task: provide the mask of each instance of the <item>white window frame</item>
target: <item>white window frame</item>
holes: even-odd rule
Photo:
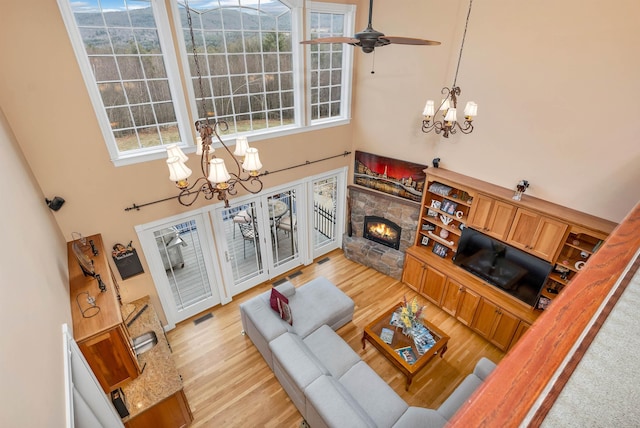
[[[86,53],[83,41],[70,5],[71,0],[58,0],[58,4],[70,38],[88,92],[108,150],[112,161],[117,167],[166,157],[166,151],[164,146],[120,152],[117,146],[99,89],[94,77],[88,55]],[[187,126],[190,121],[184,100],[185,96],[183,92],[178,65],[175,56],[167,53],[176,51],[171,36],[169,23],[161,1],[155,0],[149,0],[157,26],[159,38],[177,120],[179,130],[183,140],[180,145],[186,147],[194,147],[192,130]]]
[[[342,67],[341,100],[341,112],[340,116],[320,119],[312,119],[311,114],[310,102],[311,98],[311,84],[307,85],[306,97],[308,109],[307,110],[306,122],[317,127],[328,124],[333,127],[338,123],[349,123],[351,116],[351,105],[352,83],[353,57],[355,49],[352,47],[344,46],[342,55],[343,63]],[[341,4],[307,1],[306,18],[307,22],[311,22],[311,12],[322,13],[340,14],[344,15],[344,33],[346,38],[354,34],[356,5]],[[307,82],[311,82],[311,69],[308,65],[306,73],[306,78]],[[311,51],[309,48],[306,53],[306,58],[307,64],[311,64]],[[308,25],[305,30],[305,34],[307,41],[311,36],[310,28]]]
[[[353,62],[353,48],[345,47],[343,54],[343,66],[340,116],[312,121],[310,104],[311,90],[305,83],[310,77],[310,70],[304,65],[310,62],[310,51],[304,52],[305,46],[298,42],[310,38],[310,30],[304,26],[303,16],[309,19],[311,11],[329,13],[344,14],[345,34],[353,34],[356,6],[350,5],[299,0],[279,0],[291,8],[292,40],[292,55],[294,86],[294,101],[295,121],[292,125],[269,129],[263,129],[246,133],[223,136],[224,144],[235,145],[235,138],[240,135],[250,136],[251,141],[257,141],[325,128],[344,125],[350,123]],[[174,37],[168,11],[165,2],[160,0],[149,0],[155,18],[180,134],[183,140],[179,144],[185,153],[195,153],[194,129],[191,122],[197,111],[194,91],[189,78],[184,86],[180,70],[189,70],[187,56],[188,49],[182,37]],[[70,5],[71,0],[57,0],[64,21],[99,124],[111,159],[116,167],[166,158],[165,146],[159,146],[122,152],[118,149],[100,93],[91,68],[90,62]],[[181,28],[177,4],[170,2],[173,28]]]

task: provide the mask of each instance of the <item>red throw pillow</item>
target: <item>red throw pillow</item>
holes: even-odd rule
[[[279,313],[280,317],[285,321],[292,325],[292,317],[290,308],[288,304],[288,299],[276,289],[272,288],[270,299],[270,305],[273,310]]]

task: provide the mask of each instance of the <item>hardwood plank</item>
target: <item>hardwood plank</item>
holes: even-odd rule
[[[184,388],[194,416],[193,427],[240,427],[253,426],[278,427],[298,427],[302,418],[249,338],[241,334],[239,303],[271,288],[271,282],[262,284],[235,297],[231,303],[213,308],[214,317],[196,325],[192,322],[198,315],[181,323],[168,334],[178,369],[184,381]],[[403,297],[411,298],[417,294],[401,282],[376,271],[346,259],[340,249],[327,254],[330,260],[321,264],[314,263],[301,269],[302,273],[291,280],[294,285],[299,286],[318,276],[326,276],[355,301],[354,320],[338,330],[338,334],[410,405],[435,408],[440,405],[473,368],[478,359],[484,356],[498,363],[505,354],[443,311],[419,296],[420,303],[425,304],[428,319],[451,337],[448,350],[443,359],[435,359],[414,378],[409,391],[405,391],[405,377],[371,345],[362,350],[361,338],[364,327],[392,305],[400,301]]]

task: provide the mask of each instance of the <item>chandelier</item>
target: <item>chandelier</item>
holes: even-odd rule
[[[441,94],[445,95],[440,104],[438,109],[442,114],[442,120],[436,120],[435,104],[433,100],[428,100],[423,111],[422,131],[425,133],[435,130],[436,134],[442,133],[445,138],[449,138],[449,134],[455,134],[458,130],[464,134],[469,134],[474,130],[472,122],[477,113],[477,104],[472,101],[467,102],[464,111],[464,121],[462,125],[457,118],[457,105],[458,97],[461,93],[460,87],[456,85],[457,77],[460,64],[473,0],[470,0],[460,51],[453,84],[451,88],[445,87],[441,90]]]
[[[202,109],[206,117],[195,122],[195,128],[198,134],[196,141],[196,155],[200,157],[200,165],[202,174],[191,186],[188,180],[192,173],[185,163],[188,158],[177,144],[168,145],[166,162],[170,172],[169,179],[174,182],[179,189],[178,200],[183,206],[191,206],[202,193],[207,201],[214,197],[225,202],[225,207],[229,207],[228,195],[235,195],[237,191],[236,185],[240,186],[250,193],[257,194],[262,190],[263,184],[260,178],[260,169],[262,168],[257,149],[249,147],[247,138],[242,136],[237,137],[235,150],[233,154],[220,137],[219,132],[226,132],[228,128],[228,123],[208,117],[205,102],[205,97],[189,5],[185,0],[186,15],[191,39],[195,68],[198,80]],[[214,141],[218,142],[234,160],[236,167],[236,172],[228,172],[224,160],[215,156],[213,145]],[[243,159],[242,164],[234,155]]]

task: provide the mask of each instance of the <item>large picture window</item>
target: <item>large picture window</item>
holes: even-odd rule
[[[191,121],[212,116],[230,125],[222,137],[232,141],[236,134],[273,136],[303,131],[319,122],[341,124],[350,118],[351,47],[339,45],[313,45],[306,54],[299,42],[307,38],[349,34],[353,31],[354,6],[298,0],[176,0],[169,2],[158,0],[58,0],[79,63],[112,159],[117,166],[165,156],[164,145],[178,143],[186,147],[193,146]],[[303,3],[307,9],[307,29],[302,26]],[[193,32],[189,28],[186,10],[188,4]]]

